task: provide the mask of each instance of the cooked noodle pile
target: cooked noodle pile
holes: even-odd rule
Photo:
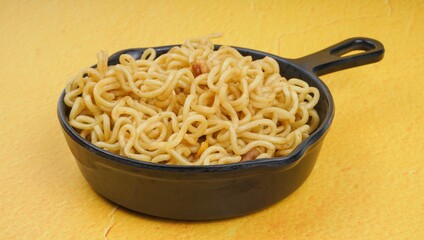
[[[69,122],[79,133],[82,137],[101,148],[133,159],[155,163],[186,165],[202,165],[225,164],[263,158],[268,158],[287,155],[315,130],[319,123],[319,116],[314,108],[319,98],[319,91],[302,80],[296,79],[287,80],[279,74],[279,64],[271,57],[255,60],[250,56],[243,56],[234,48],[224,45],[216,51],[210,39],[218,35],[212,35],[203,38],[186,40],[181,46],[172,48],[168,53],[156,57],[155,49],[147,49],[138,60],[127,54],[122,54],[119,59],[120,64],[108,66],[108,55],[104,52],[99,52],[97,68],[86,68],[67,83],[64,101],[70,107]]]

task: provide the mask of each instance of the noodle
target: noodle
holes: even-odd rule
[[[255,60],[250,56],[242,56],[234,47],[222,46],[216,51],[210,39],[219,35],[211,35],[202,38],[186,40],[181,46],[170,49],[168,53],[158,56],[153,48],[146,49],[140,59],[134,59],[131,55],[122,54],[119,59],[120,64],[108,66],[108,55],[104,52],[99,52],[97,68],[86,68],[69,80],[66,86],[64,101],[71,109],[69,115],[69,124],[78,131],[81,136],[93,144],[110,152],[138,160],[156,163],[187,165],[204,165],[225,164],[251,160],[257,158],[268,158],[288,155],[306,138],[316,129],[319,123],[319,117],[314,107],[319,99],[319,90],[296,78],[288,80],[281,76],[278,63],[271,57]]]

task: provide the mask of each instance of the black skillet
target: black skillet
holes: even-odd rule
[[[321,96],[316,108],[321,120],[318,129],[289,155],[285,157],[272,158],[225,165],[203,166],[181,166],[149,163],[137,161],[110,153],[93,145],[82,138],[68,123],[69,108],[63,103],[64,91],[61,95],[58,104],[58,115],[65,137],[70,149],[77,161],[80,170],[93,189],[108,199],[128,209],[147,214],[171,219],[200,220],[220,219],[244,215],[264,208],[283,199],[294,191],[306,180],[314,166],[322,144],[334,117],[334,104],[331,93],[318,76],[337,71],[379,61],[384,57],[384,47],[380,42],[372,39],[359,37],[349,39],[318,52],[298,59],[288,59],[255,50],[235,47],[243,55],[251,55],[255,60],[267,56],[273,57],[280,64],[281,74],[287,78],[299,78],[306,81],[320,91]],[[121,50],[110,57],[109,64],[117,64],[120,55],[126,53],[138,59],[146,48]],[[155,47],[158,55],[165,53],[174,46]],[[364,50],[362,52],[346,56],[342,56],[354,50]]]

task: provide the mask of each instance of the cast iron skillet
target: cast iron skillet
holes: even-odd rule
[[[68,123],[69,108],[63,103],[64,91],[61,95],[58,104],[58,116],[67,142],[71,151],[76,159],[81,172],[93,189],[108,199],[122,206],[142,213],[171,219],[200,220],[220,219],[244,215],[264,208],[286,197],[299,187],[309,175],[314,166],[322,144],[334,117],[334,105],[332,97],[327,87],[318,76],[336,71],[376,62],[383,58],[384,46],[376,40],[361,37],[346,40],[323,50],[298,59],[288,59],[262,52],[245,48],[235,47],[243,55],[250,55],[255,59],[271,56],[280,64],[281,74],[287,78],[299,78],[319,89],[321,96],[316,108],[321,119],[318,129],[289,155],[285,157],[272,158],[225,165],[203,166],[179,166],[141,162],[113,154],[99,148],[84,140]],[[121,50],[110,57],[109,64],[117,64],[120,55],[124,53],[129,54],[138,59],[146,48]],[[165,53],[175,45],[156,47],[158,55]],[[354,50],[363,50],[363,52],[347,56],[341,56]]]

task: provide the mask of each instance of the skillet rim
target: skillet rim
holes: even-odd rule
[[[289,155],[282,157],[276,157],[236,163],[212,165],[204,166],[160,164],[140,161],[112,153],[96,146],[82,138],[68,122],[67,110],[70,108],[64,104],[65,90],[62,90],[58,103],[57,110],[58,117],[62,128],[78,145],[103,158],[122,165],[127,166],[144,169],[173,172],[182,172],[186,173],[195,172],[225,172],[253,168],[264,167],[289,169],[297,164],[312,146],[325,136],[329,129],[334,118],[334,102],[331,93],[325,83],[313,72],[309,71],[291,60],[269,53],[257,50],[241,47],[231,46],[240,52],[253,54],[258,55],[262,58],[266,56],[274,58],[280,64],[280,74],[284,77],[282,73],[281,64],[292,67],[314,82],[320,93],[320,101],[327,101],[328,107],[323,113],[324,118],[320,119],[320,125],[315,131],[292,151]],[[119,56],[124,53],[135,52],[140,55],[146,48],[129,48],[116,52],[109,57],[109,62],[119,59]],[[182,45],[169,45],[153,47],[157,52],[168,51],[173,47]],[[216,49],[222,45],[215,45]],[[324,95],[326,99],[321,99]]]

